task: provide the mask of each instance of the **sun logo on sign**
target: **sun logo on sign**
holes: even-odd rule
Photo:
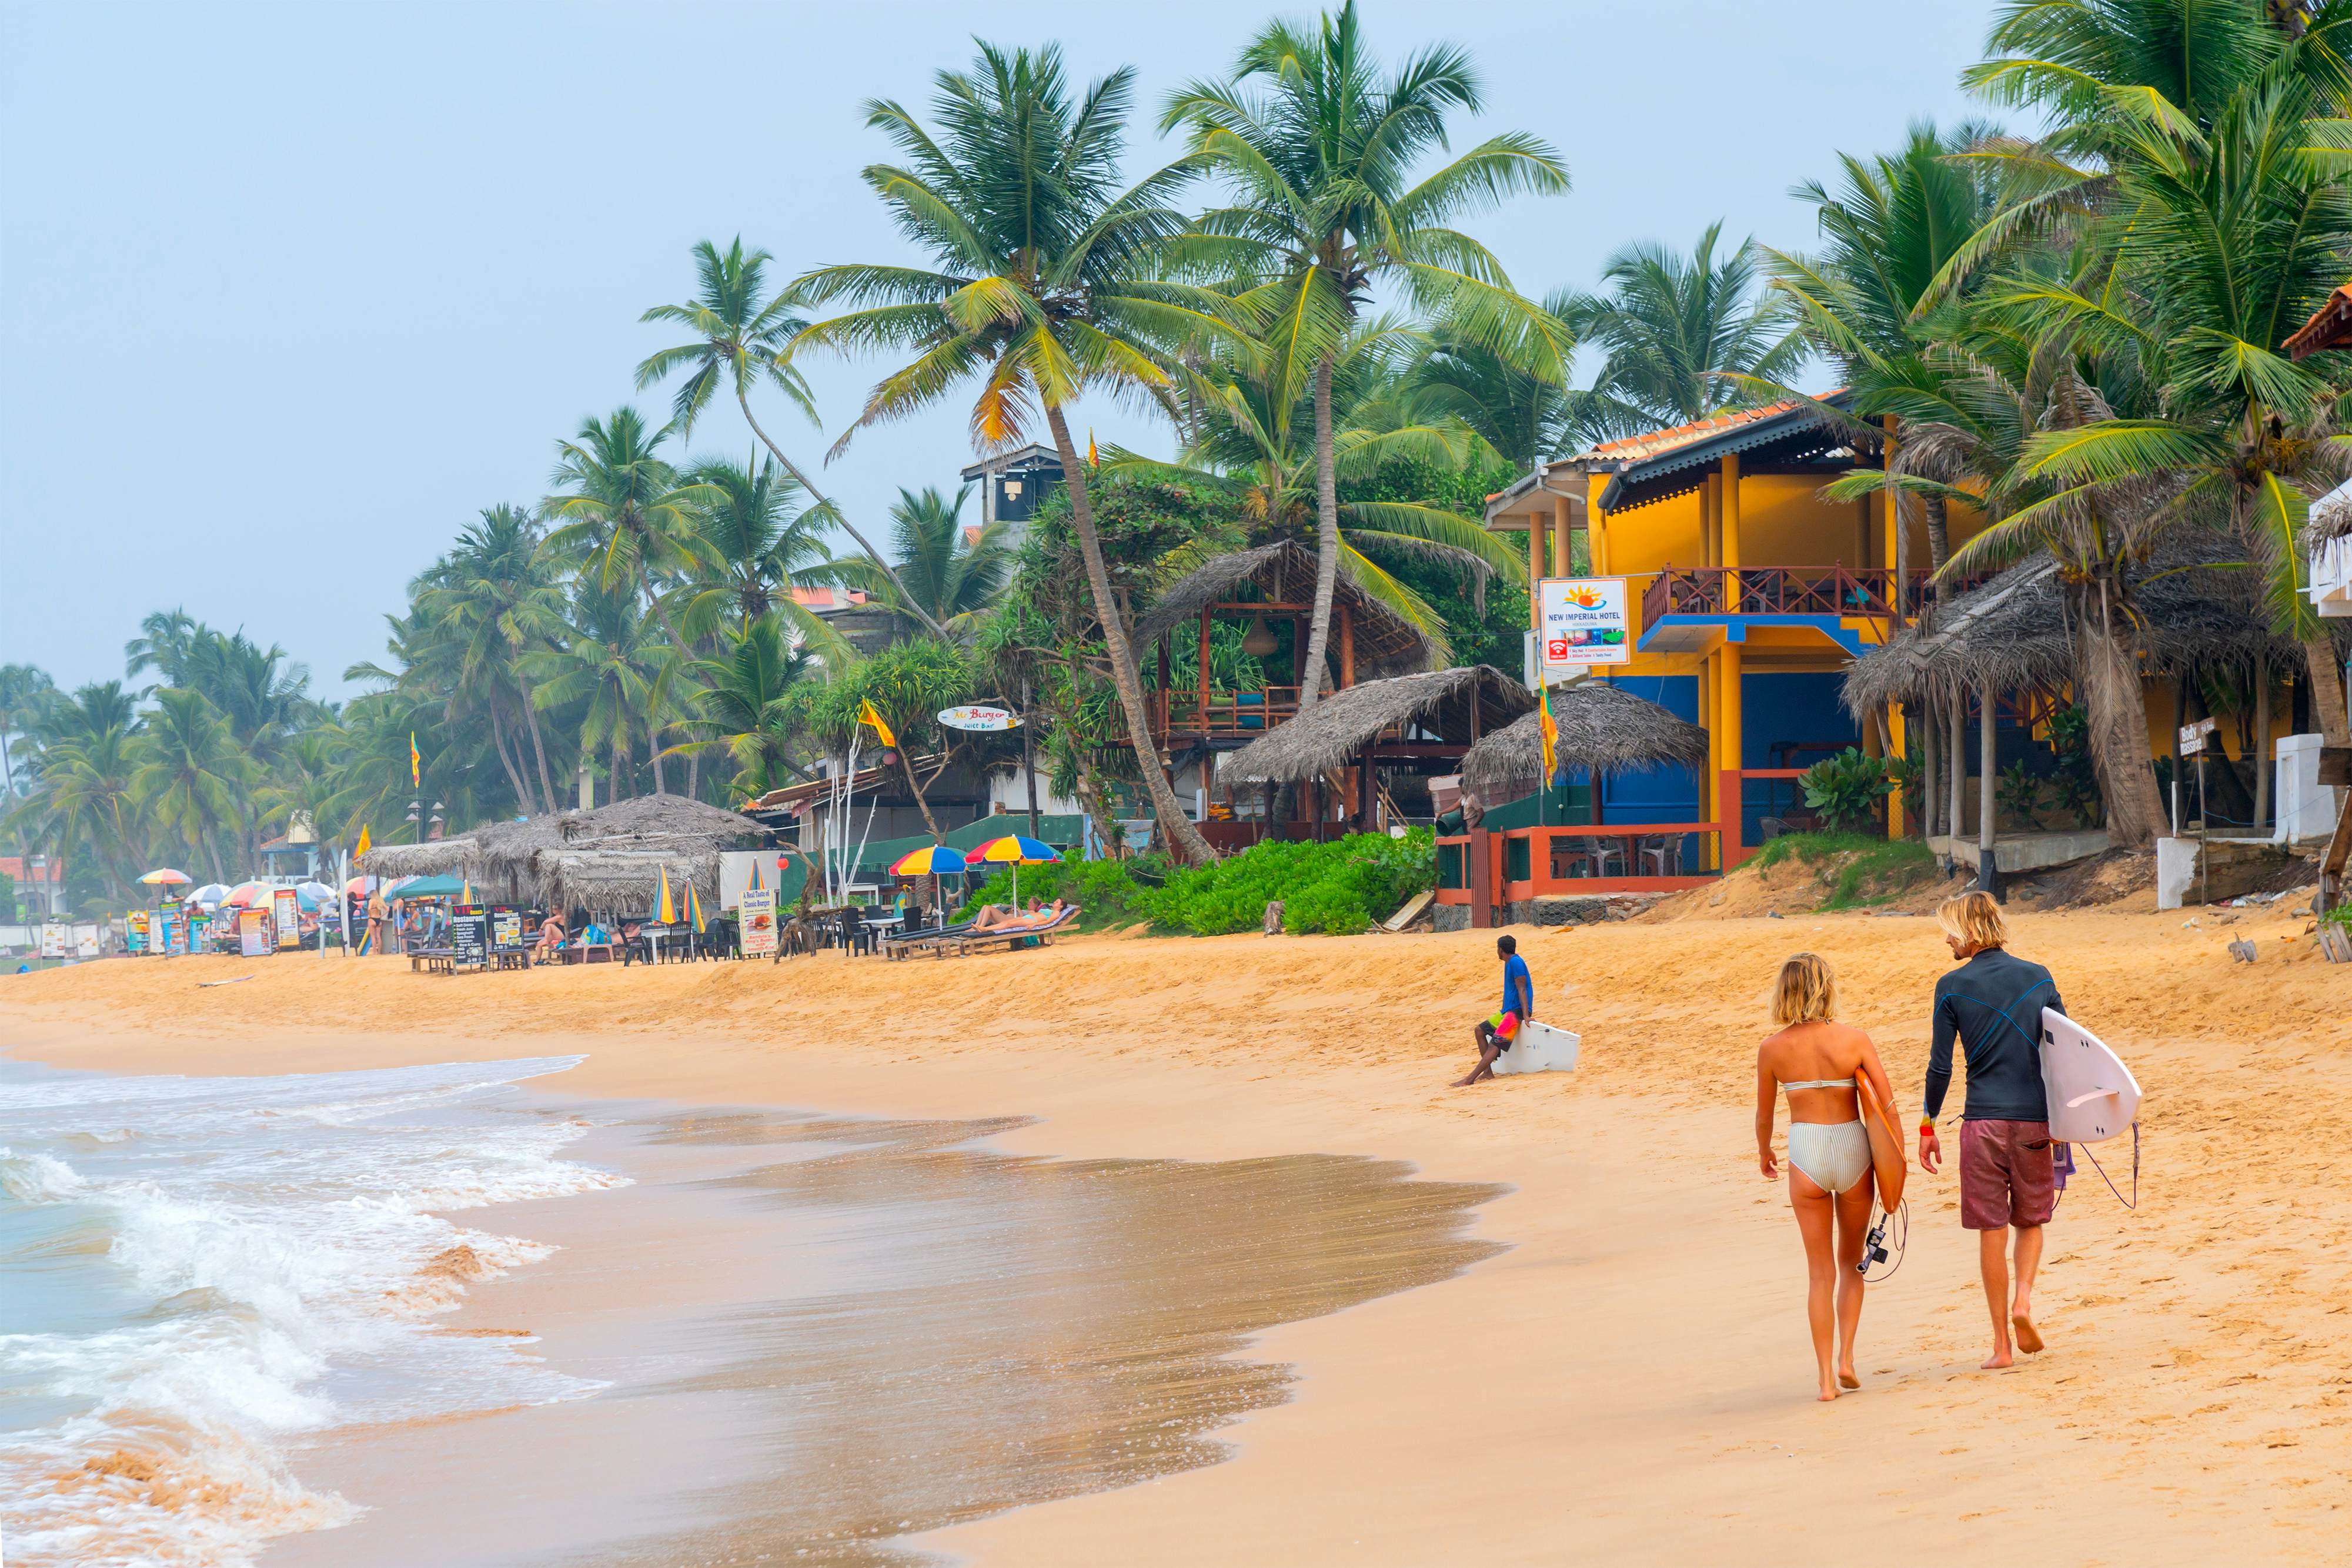
[[[1579,586],[1570,591],[1570,598],[1578,607],[1589,609],[1598,607],[1602,601],[1602,595],[1591,588]]]

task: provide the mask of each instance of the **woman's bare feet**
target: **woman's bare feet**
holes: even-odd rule
[[[1839,1370],[1837,1376],[1837,1382],[1842,1388],[1848,1390],[1858,1390],[1861,1386],[1857,1375],[1849,1367]]]
[[[1838,1382],[1825,1377],[1822,1382],[1817,1397],[1820,1402],[1834,1402],[1839,1396]]]
[[[2016,1347],[2029,1354],[2037,1354],[2043,1350],[2044,1343],[2031,1320],[2029,1308],[2021,1303],[2012,1311],[2011,1322]]]
[[[2008,1368],[2013,1364],[2012,1350],[2006,1343],[1997,1346],[1992,1355],[1979,1364],[1981,1370],[1995,1370]]]

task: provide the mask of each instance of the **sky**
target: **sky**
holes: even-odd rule
[[[1150,129],[1171,89],[1224,69],[1255,25],[1305,7],[1193,0],[1181,6],[964,0],[959,4],[107,4],[0,2],[0,663],[34,662],[66,687],[122,674],[122,647],[148,612],[172,608],[287,649],[326,696],[350,695],[346,666],[383,656],[385,614],[483,507],[544,496],[558,439],[625,402],[665,414],[666,392],[634,389],[635,363],[671,337],[639,313],[691,294],[690,246],[736,236],[775,253],[779,278],[835,261],[915,261],[858,172],[887,152],[862,110],[875,97],[923,105],[933,72],[969,61],[972,39],[1062,46],[1076,77],[1139,67],[1131,176],[1174,156]],[[1486,113],[1460,123],[1454,146],[1507,129],[1550,140],[1571,169],[1571,194],[1520,201],[1472,224],[1527,294],[1594,283],[1609,254],[1639,239],[1688,247],[1710,221],[1785,249],[1813,242],[1810,210],[1788,194],[1803,179],[1833,180],[1836,154],[1892,150],[1912,120],[1980,117],[1956,78],[1979,54],[1992,5],[1816,0],[1423,5],[1363,0],[1369,35],[1386,61],[1440,40],[1467,47],[1486,79]],[[971,455],[964,400],[858,436],[819,480],[875,538],[899,487],[952,486]],[[831,361],[811,366],[824,431],[770,403],[761,420],[803,466],[822,458],[883,366]],[[1168,450],[1169,434],[1110,407],[1086,407],[1072,424],[1143,450]],[[751,455],[750,434],[724,405],[696,427],[690,454]]]

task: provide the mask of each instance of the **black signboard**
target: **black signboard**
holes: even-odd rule
[[[458,905],[454,908],[449,928],[455,965],[459,967],[488,967],[489,915],[479,905]]]
[[[519,953],[525,950],[527,945],[521,910],[509,906],[493,906],[490,911],[491,946],[498,953]]]

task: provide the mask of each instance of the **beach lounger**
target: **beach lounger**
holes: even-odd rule
[[[964,922],[960,924],[925,927],[893,934],[883,938],[882,950],[887,958],[903,958],[912,950],[931,942],[961,936],[970,931],[974,922]]]
[[[1052,922],[1024,929],[972,931],[958,936],[935,938],[923,945],[939,956],[945,956],[951,951],[960,956],[997,945],[1009,948],[1024,945],[1027,938],[1037,938],[1039,946],[1048,945],[1051,935],[1067,931],[1083,913],[1081,906],[1066,907]]]

